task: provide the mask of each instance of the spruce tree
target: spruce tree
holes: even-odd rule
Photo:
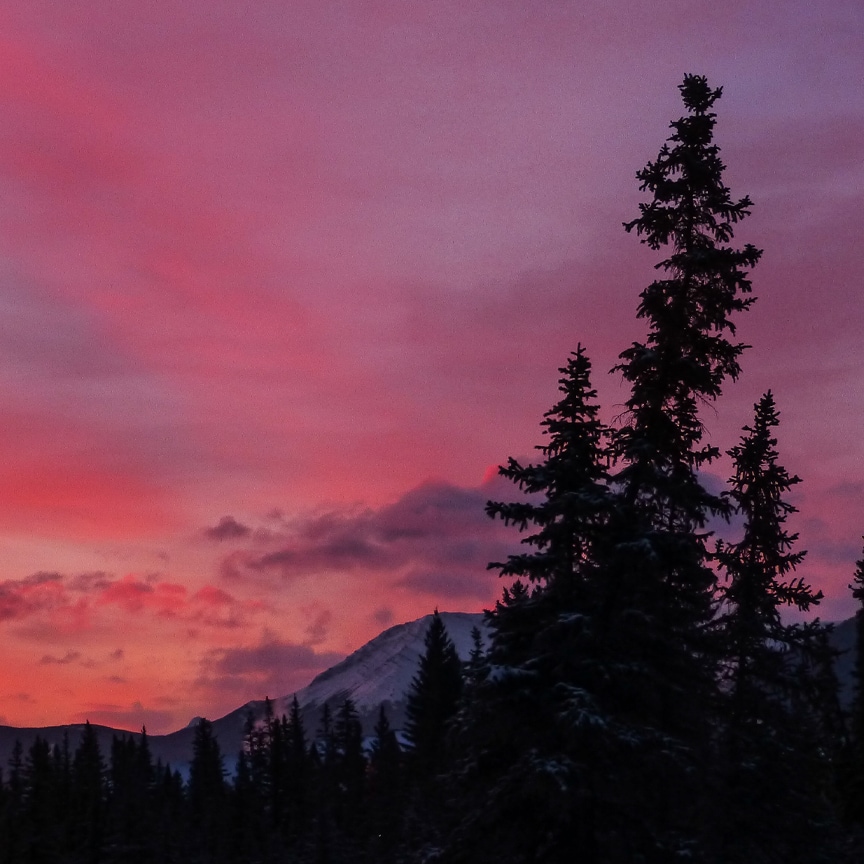
[[[77,859],[86,862],[97,862],[101,856],[105,822],[106,786],[106,768],[102,755],[96,731],[87,720],[72,761],[73,811],[70,821],[70,832],[72,849]]]
[[[372,860],[390,860],[398,840],[402,812],[404,805],[403,795],[402,754],[396,735],[390,723],[383,703],[379,708],[378,718],[374,730],[369,762],[368,803],[368,834],[370,838],[370,852]]]
[[[719,740],[719,802],[712,811],[720,822],[712,859],[721,862],[759,862],[779,859],[806,864],[836,857],[831,841],[831,811],[826,807],[830,748],[822,718],[831,705],[819,684],[826,644],[825,631],[818,620],[805,624],[785,621],[781,613],[790,607],[807,613],[823,596],[794,573],[806,553],[792,550],[798,535],[787,531],[786,520],[796,509],[785,497],[799,480],[779,464],[774,431],[780,421],[770,390],[756,404],[753,425],[745,427],[740,443],[729,451],[735,465],[728,496],[744,523],[743,536],[735,543],[718,543],[716,557],[727,580],[720,593],[722,604],[718,624],[726,650],[722,666],[724,719]]]
[[[190,766],[188,790],[189,811],[191,820],[190,837],[201,861],[212,862],[224,860],[227,856],[226,841],[228,833],[227,815],[227,791],[222,753],[211,722],[202,718],[197,723],[193,740],[193,756]]]
[[[424,652],[420,659],[418,670],[412,681],[407,698],[405,732],[411,747],[411,761],[418,776],[431,776],[441,772],[445,764],[446,734],[450,723],[456,712],[462,687],[462,667],[454,645],[436,608],[424,639]]]
[[[24,767],[24,785],[25,807],[23,817],[23,829],[26,840],[24,846],[24,859],[34,862],[48,862],[56,860],[60,851],[59,846],[58,826],[62,815],[58,806],[58,784],[50,746],[46,740],[37,735],[28,751]]]
[[[740,355],[746,346],[736,342],[733,316],[753,303],[748,272],[762,254],[749,244],[740,249],[729,246],[735,225],[749,213],[751,201],[746,197],[734,201],[723,181],[724,166],[712,137],[717,116],[711,110],[723,91],[710,88],[703,76],[687,75],[679,88],[688,114],[671,124],[673,133],[656,158],[637,174],[642,189],[652,194],[650,202],[640,205],[640,217],[624,225],[652,249],[669,251],[657,267],[663,274],[643,291],[637,314],[649,324],[648,338],[623,351],[616,369],[631,386],[622,426],[615,430],[611,449],[617,465],[611,481],[619,504],[604,569],[602,639],[617,670],[606,698],[647,758],[634,761],[635,771],[619,791],[621,807],[644,814],[630,837],[622,836],[622,857],[650,847],[654,858],[698,853],[705,788],[696,778],[706,770],[721,648],[711,631],[716,577],[711,567],[705,527],[710,516],[728,513],[726,502],[703,487],[699,473],[719,455],[716,447],[705,444],[700,408],[720,397],[725,380],[738,378]]]
[[[844,814],[847,821],[857,826],[860,833],[864,834],[864,551],[857,562],[852,582],[849,587],[853,598],[858,604],[855,614],[854,664],[853,668],[854,686],[849,719],[848,740],[844,762],[844,770],[841,778]]]
[[[587,356],[581,345],[560,370],[560,400],[544,416],[542,425],[548,440],[538,447],[544,461],[526,466],[512,459],[499,471],[530,496],[511,503],[489,502],[487,513],[527,532],[522,541],[529,549],[495,565],[504,576],[517,576],[487,617],[492,643],[484,653],[477,634],[469,670],[468,698],[459,716],[459,786],[463,797],[453,809],[460,814],[447,850],[448,859],[464,861],[534,860],[569,861],[576,846],[585,862],[595,861],[594,776],[599,770],[600,751],[594,747],[600,716],[596,699],[597,655],[593,620],[597,601],[597,564],[614,508],[614,497],[609,492],[606,462],[608,431],[600,421]]]
[[[310,761],[305,729],[300,710],[300,706],[295,693],[293,697],[285,725],[284,735],[286,751],[286,805],[288,813],[287,835],[295,843],[301,835],[305,833],[309,818],[308,807],[310,776]]]

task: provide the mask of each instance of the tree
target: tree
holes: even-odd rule
[[[436,608],[424,639],[424,653],[420,659],[418,670],[412,681],[407,698],[405,732],[411,747],[411,760],[420,776],[429,776],[439,773],[444,766],[445,738],[449,724],[456,712],[462,687],[462,668],[457,651]]]
[[[591,365],[583,347],[579,345],[560,372],[559,387],[562,397],[544,416],[541,426],[550,440],[537,448],[544,457],[540,464],[523,465],[511,457],[498,472],[531,498],[509,503],[491,502],[487,503],[487,514],[523,531],[531,524],[538,530],[522,539],[522,543],[537,550],[509,556],[505,563],[494,562],[488,567],[499,569],[502,576],[524,577],[531,583],[545,585],[558,581],[572,590],[583,581],[580,569],[592,556],[592,545],[604,522],[604,506],[607,499],[607,474],[604,464],[607,430],[599,420],[596,393],[590,383]]]
[[[63,815],[58,806],[58,783],[49,743],[37,735],[28,751],[24,767],[24,789],[25,805],[23,820],[26,859],[35,863],[55,861],[59,851],[59,826]]]
[[[293,698],[285,724],[284,738],[286,751],[286,797],[288,812],[288,834],[294,841],[305,832],[309,818],[308,813],[310,763],[305,729],[296,693]]]
[[[73,812],[70,824],[72,844],[79,860],[96,862],[100,858],[105,826],[106,781],[106,767],[102,756],[97,733],[87,720],[72,763]]]
[[[226,853],[224,841],[227,833],[226,815],[227,791],[222,753],[211,722],[202,718],[197,723],[193,740],[193,756],[190,766],[188,793],[192,835],[203,861],[222,861]]]
[[[545,458],[538,464],[524,465],[512,459],[499,471],[529,496],[511,503],[489,502],[486,512],[528,533],[521,540],[530,550],[509,556],[505,563],[493,563],[505,577],[518,577],[487,616],[492,641],[485,655],[477,632],[469,668],[469,696],[460,713],[458,729],[460,800],[452,810],[460,814],[447,855],[463,861],[530,860],[571,860],[574,845],[586,861],[593,861],[592,775],[590,738],[597,707],[590,689],[596,657],[592,619],[597,598],[597,563],[613,510],[606,467],[608,431],[598,418],[599,407],[590,379],[591,364],[581,344],[560,371],[560,400],[544,416],[542,425],[548,441],[537,448]]]
[[[362,727],[353,700],[345,698],[337,712],[334,727],[334,734],[336,747],[335,770],[336,787],[334,791],[335,799],[330,803],[333,809],[334,821],[339,833],[338,857],[349,860],[356,858],[366,821],[365,802],[365,786],[367,765],[363,750],[363,736]]]
[[[402,753],[396,735],[391,726],[383,703],[379,708],[378,718],[374,729],[369,762],[368,803],[368,835],[371,839],[371,860],[390,860],[398,838],[402,811],[404,804],[404,793],[402,773]]]
[[[717,448],[705,444],[700,407],[719,398],[726,379],[737,379],[743,344],[734,342],[734,314],[746,310],[753,302],[748,272],[762,254],[749,244],[740,249],[729,246],[736,224],[750,212],[750,198],[733,199],[723,180],[724,167],[712,135],[717,117],[711,110],[723,91],[710,88],[703,76],[687,75],[679,88],[688,114],[671,124],[673,132],[656,159],[637,174],[642,189],[652,196],[625,230],[634,230],[650,248],[670,250],[657,267],[664,275],[642,291],[638,314],[650,324],[647,339],[623,351],[616,369],[631,386],[623,425],[615,430],[611,449],[617,465],[611,481],[620,504],[605,569],[603,641],[614,646],[614,662],[619,672],[607,697],[642,748],[655,752],[648,772],[621,789],[621,804],[630,799],[647,817],[629,840],[638,848],[653,846],[661,857],[696,852],[705,792],[696,779],[706,766],[721,649],[710,626],[714,611],[715,573],[711,567],[705,527],[710,516],[729,513],[726,501],[704,488],[699,473],[719,455]],[[660,793],[648,793],[652,777]]]
[[[820,602],[822,595],[794,573],[806,553],[792,551],[798,535],[787,531],[786,520],[797,509],[784,497],[799,480],[778,463],[777,441],[772,431],[780,421],[770,390],[756,404],[753,425],[745,427],[740,443],[729,451],[734,467],[728,497],[744,521],[742,538],[734,543],[718,542],[716,557],[727,580],[721,591],[721,614],[717,620],[726,650],[722,666],[724,718],[718,759],[720,786],[719,805],[712,810],[720,821],[714,860],[725,862],[795,861],[808,862],[830,859],[837,854],[826,837],[831,815],[825,807],[828,754],[820,715],[831,703],[818,706],[808,699],[808,689],[817,683],[825,648],[824,629],[817,619],[807,624],[785,622],[780,613],[790,606],[804,613]],[[818,701],[824,703],[830,694],[818,693]]]
[[[146,729],[143,729],[137,741],[132,735],[114,736],[112,742],[109,773],[110,789],[108,808],[106,847],[106,857],[107,861],[130,862],[146,861],[153,853],[153,805],[152,798],[154,775]]]
[[[849,724],[849,740],[845,761],[845,770],[842,779],[843,803],[846,819],[864,830],[864,551],[862,557],[857,561],[852,583],[849,587],[858,605],[855,615],[855,639],[854,674],[855,682]]]

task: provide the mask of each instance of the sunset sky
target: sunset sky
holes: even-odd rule
[[[724,87],[717,133],[733,194],[756,202],[735,238],[766,250],[753,278],[757,304],[740,322],[744,375],[705,416],[714,445],[733,446],[762,391],[772,387],[781,412],[780,457],[800,477],[793,525],[809,553],[801,572],[826,592],[821,615],[833,621],[853,613],[847,589],[864,534],[864,152],[864,5],[858,0],[753,0],[749,2],[569,0],[206,0],[0,1],[0,691],[0,722],[19,726],[90,721],[166,733],[201,715],[215,718],[253,698],[287,695],[385,627],[440,609],[477,611],[493,603],[502,586],[484,565],[503,554],[513,534],[484,517],[484,501],[511,494],[494,469],[510,455],[527,457],[541,440],[539,420],[556,398],[557,369],[580,341],[586,346],[610,423],[627,397],[617,376],[607,374],[619,352],[645,333],[634,312],[658,258],[620,227],[639,212],[635,172],[654,157],[682,108],[677,86],[688,71]]]

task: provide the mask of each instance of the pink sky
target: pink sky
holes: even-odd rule
[[[758,304],[739,324],[745,342],[744,376],[705,417],[718,447],[732,447],[759,394],[771,387],[782,413],[779,434],[783,464],[802,477],[794,523],[809,554],[801,573],[824,590],[823,618],[840,619],[853,612],[847,589],[864,531],[864,305],[860,301],[864,268],[864,8],[858,0],[705,2],[319,0],[0,2],[0,390],[4,411],[0,434],[0,723],[38,725],[84,720],[170,732],[196,715],[216,717],[252,698],[286,695],[388,625],[441,609],[478,610],[493,603],[501,587],[485,567],[514,538],[482,514],[486,498],[510,495],[493,466],[540,443],[539,420],[556,398],[557,368],[579,341],[588,347],[608,420],[627,396],[607,369],[643,328],[635,319],[638,292],[652,280],[655,257],[621,229],[641,200],[633,174],[655,155],[680,107],[677,87],[686,71],[723,86],[718,134],[734,195],[750,194],[756,207],[735,238],[766,250],[753,278]]]

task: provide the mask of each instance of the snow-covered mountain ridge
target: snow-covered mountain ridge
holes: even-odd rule
[[[359,711],[375,711],[380,703],[395,704],[404,701],[424,650],[424,639],[432,617],[428,615],[414,621],[394,626],[386,630],[336,665],[318,675],[310,684],[297,693],[298,702],[306,708],[322,707],[325,702],[352,698]],[[474,626],[484,632],[483,613],[444,612],[439,614],[460,658],[467,659],[471,649],[471,633]],[[278,701],[277,713],[287,712],[293,696],[287,696]]]
[[[390,627],[334,666],[315,677],[310,684],[296,693],[307,732],[315,734],[325,702],[334,712],[347,697],[353,701],[365,730],[370,732],[377,718],[379,706],[384,705],[393,728],[400,728],[404,717],[405,701],[424,649],[424,641],[432,616],[428,615],[413,621]],[[475,626],[486,636],[483,613],[441,612],[440,617],[461,658],[467,659],[472,646],[471,632]],[[228,722],[243,725],[250,712],[257,717],[263,716],[264,702],[257,700],[240,707],[213,725],[221,741],[224,734],[234,735],[233,729],[229,731]],[[288,714],[294,694],[287,694],[272,701],[275,715]]]
[[[428,615],[413,621],[390,627],[331,668],[319,674],[307,686],[296,692],[303,722],[309,736],[314,738],[326,702],[334,713],[347,697],[353,700],[366,735],[370,734],[376,721],[380,705],[384,705],[393,728],[400,729],[404,719],[405,701],[424,649],[424,639],[433,615]],[[265,700],[252,700],[212,723],[228,767],[232,765],[243,744],[244,728],[250,714],[258,721],[264,717]],[[467,659],[472,646],[471,631],[476,626],[486,635],[483,613],[441,612],[442,621],[461,658]],[[190,759],[194,728],[188,727],[168,735],[149,738],[153,755],[180,767]],[[288,714],[295,694],[291,693],[271,700],[275,716]]]

